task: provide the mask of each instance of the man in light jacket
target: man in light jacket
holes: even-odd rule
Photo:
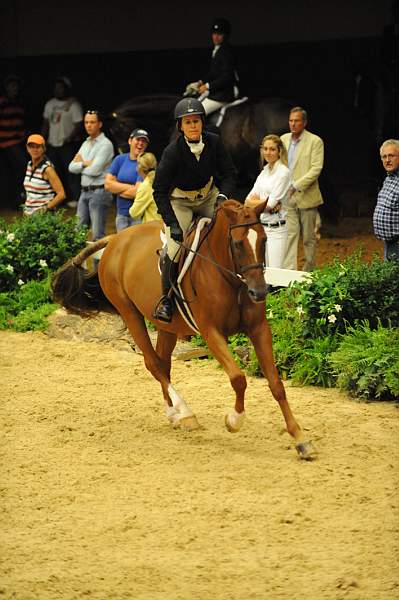
[[[290,133],[283,134],[281,138],[288,152],[288,164],[292,177],[291,186],[288,193],[289,197],[287,216],[288,237],[286,254],[283,268],[296,270],[299,238],[302,233],[304,253],[303,271],[312,271],[315,266],[315,256],[317,239],[316,234],[319,217],[318,208],[323,202],[318,182],[318,178],[323,167],[324,157],[324,144],[320,137],[307,131],[307,113],[302,107],[295,107],[290,111],[289,120]]]

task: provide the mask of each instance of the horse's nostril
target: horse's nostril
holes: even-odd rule
[[[249,295],[252,301],[255,302],[263,302],[265,299],[268,292],[268,286],[265,286],[265,288],[261,290],[248,290]]]

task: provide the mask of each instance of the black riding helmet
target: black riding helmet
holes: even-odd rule
[[[181,121],[182,117],[190,115],[200,115],[204,124],[205,118],[205,110],[202,103],[198,99],[194,98],[184,98],[177,103],[174,110],[174,117],[177,122],[177,125],[179,132],[181,128]]]
[[[219,33],[224,35],[229,36],[231,32],[231,25],[229,21],[227,19],[223,18],[216,18],[213,22],[211,28],[211,32],[214,33]]]

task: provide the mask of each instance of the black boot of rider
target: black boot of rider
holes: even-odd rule
[[[176,278],[178,265],[171,260],[167,254],[162,265],[161,281],[162,285],[162,295],[155,309],[153,316],[160,321],[171,322],[173,314],[173,301],[170,295],[171,284],[174,283]]]

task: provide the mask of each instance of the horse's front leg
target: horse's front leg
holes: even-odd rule
[[[176,344],[177,338],[175,333],[159,330],[157,336],[156,353],[161,360],[166,371],[167,379],[160,379],[165,405],[165,412],[168,419],[175,427],[183,427],[190,430],[197,429],[199,425],[195,415],[190,408],[185,402],[172,385],[170,380],[171,366],[171,356]]]
[[[229,378],[236,395],[235,406],[233,410],[226,415],[225,420],[226,429],[233,433],[238,432],[242,427],[245,417],[245,392],[247,385],[246,378],[244,374],[231,356],[226,339],[219,331],[213,329],[202,333],[212,353],[225,370]]]
[[[293,415],[287,399],[284,386],[280,378],[273,358],[272,337],[270,327],[267,321],[262,321],[249,332],[248,334],[253,344],[262,371],[268,381],[269,386],[274,398],[278,402],[284,417],[288,433],[295,439],[296,445],[296,449],[300,457],[308,460],[314,458],[316,452],[311,442],[307,439],[298,423]]]

